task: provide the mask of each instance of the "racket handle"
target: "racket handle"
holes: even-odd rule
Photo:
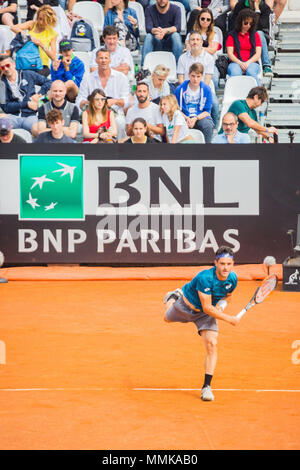
[[[227,305],[227,301],[222,299],[222,300],[219,301],[217,305],[219,307],[222,309],[223,312],[224,310],[225,309]]]
[[[248,310],[244,309],[240,311],[236,316],[238,318],[244,317],[243,316],[246,312]]]

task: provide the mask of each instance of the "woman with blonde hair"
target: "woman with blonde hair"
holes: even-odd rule
[[[163,118],[163,122],[165,129],[167,143],[194,143],[193,137],[189,134],[189,129],[184,116],[182,112],[180,111],[176,97],[173,95],[169,95],[161,98],[160,103],[160,110]]]
[[[57,18],[53,9],[48,5],[43,5],[37,12],[36,19],[24,22],[11,27],[11,30],[16,34],[23,31],[28,31],[28,33],[31,38],[32,42],[38,46],[43,66],[43,69],[38,72],[48,77],[50,73],[50,61],[56,60],[56,49],[57,33],[54,29],[57,23]]]
[[[149,79],[145,80],[149,86],[149,92],[152,102],[159,104],[161,97],[169,95],[171,93],[170,86],[167,80],[170,70],[169,68],[163,65],[159,64],[154,69]]]
[[[107,99],[106,95],[102,89],[95,89],[88,98],[88,107],[82,114],[82,118],[83,134],[84,138],[83,142],[97,143],[105,141],[106,142],[111,142],[117,137],[117,128],[114,117],[114,113],[108,108]]]

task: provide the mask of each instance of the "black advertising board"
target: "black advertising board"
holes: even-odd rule
[[[300,145],[263,145],[183,145],[96,145],[85,144],[64,145],[3,145],[0,151],[0,249],[5,255],[6,264],[76,263],[102,265],[181,265],[210,263],[215,249],[225,244],[234,248],[236,263],[261,263],[266,255],[273,255],[280,264],[290,253],[290,239],[285,232],[296,228],[297,216],[300,212]]]

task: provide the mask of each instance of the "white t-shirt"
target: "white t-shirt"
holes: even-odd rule
[[[200,87],[195,91],[191,90],[189,86],[188,84],[188,86],[185,95],[185,102],[189,112],[188,116],[190,117],[194,117],[198,115],[197,110],[200,99]]]
[[[203,49],[202,50],[201,54],[194,58],[189,50],[180,56],[178,61],[177,70],[177,74],[184,75],[184,80],[189,80],[189,69],[191,65],[197,62],[202,64],[204,68],[204,76],[208,74],[213,76],[214,72],[215,57],[210,54]]]
[[[121,63],[125,63],[130,67],[130,71],[131,69],[132,64],[131,53],[127,47],[124,47],[117,45],[115,52],[111,52],[110,55],[111,62],[110,65],[113,68],[118,67]],[[91,64],[91,68],[97,68],[96,58],[97,48],[95,48],[92,53]]]
[[[163,113],[163,123],[166,129],[166,132],[170,143],[171,143],[173,134],[175,126],[180,126],[179,134],[178,135],[177,142],[179,142],[184,139],[189,135],[189,129],[182,113],[180,110],[176,110],[171,121],[169,119],[167,115]]]
[[[156,125],[163,124],[163,120],[161,115],[160,110],[158,105],[150,102],[149,106],[143,109],[139,108],[138,104],[134,105],[128,109],[126,116],[126,124],[132,124],[135,118],[141,118],[145,119],[148,123],[152,125]],[[154,133],[154,138],[161,141],[161,136]]]

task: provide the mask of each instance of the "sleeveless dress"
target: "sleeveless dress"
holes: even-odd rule
[[[92,133],[97,133],[98,129],[102,127],[106,127],[108,130],[110,126],[110,116],[111,110],[108,110],[107,120],[98,125],[94,124],[90,125],[89,128],[89,132]],[[85,142],[90,142],[94,139],[92,138],[86,138],[82,141]]]

